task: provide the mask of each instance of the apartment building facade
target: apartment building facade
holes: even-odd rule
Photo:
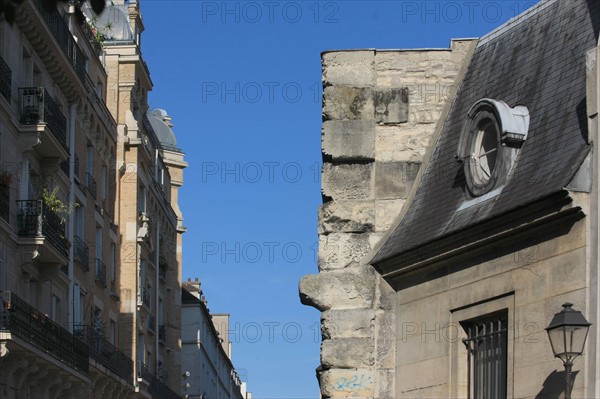
[[[144,29],[138,2],[129,1],[110,4],[95,24],[103,34],[107,77],[107,104],[117,123],[116,167],[118,171],[116,190],[116,218],[121,228],[120,265],[119,273],[120,289],[120,316],[132,328],[120,336],[120,344],[132,357],[138,384],[136,388],[141,393],[156,394],[159,386],[176,392],[181,389],[180,328],[181,239],[184,231],[182,215],[177,204],[179,187],[183,184],[184,154],[177,146],[170,118],[164,110],[149,110],[147,101],[152,85],[148,68],[141,54],[141,35]]]
[[[2,87],[0,123],[2,176],[1,227],[2,256],[0,284],[2,303],[0,327],[2,397],[90,397],[107,394],[117,397],[129,397],[133,390],[133,363],[117,346],[116,338],[120,329],[118,283],[116,277],[119,236],[115,221],[114,191],[115,187],[116,123],[105,104],[107,75],[101,61],[101,47],[94,40],[89,25],[77,23],[72,6],[48,8],[42,1],[24,1],[20,6],[13,24],[0,20],[0,58]]]
[[[177,147],[168,117],[164,111],[147,112],[147,92],[151,87],[148,70],[140,55],[141,20],[138,2],[111,5],[98,17],[84,9],[87,23],[76,17],[76,9],[63,3],[49,7],[41,0],[26,0],[19,6],[14,24],[0,20],[0,233],[1,244],[0,285],[2,306],[0,313],[0,398],[71,398],[130,397],[164,398],[179,397],[181,378],[179,364],[181,251],[182,217],[177,204],[177,190],[183,183],[184,154]],[[122,33],[112,31],[121,22]]]
[[[251,399],[251,393],[247,392],[245,383],[241,381],[233,365],[231,358],[231,344],[228,339],[229,321],[229,315],[212,315],[209,310],[198,279],[194,281],[189,280],[183,284],[181,295],[182,301],[182,368],[185,378],[184,393],[191,399],[206,399],[211,398],[220,399]]]

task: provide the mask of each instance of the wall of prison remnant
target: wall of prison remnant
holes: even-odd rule
[[[321,363],[317,372],[323,398],[361,397],[366,398],[394,398],[395,352],[395,293],[368,263],[369,255],[400,213],[414,185],[418,183],[428,151],[435,143],[437,125],[447,112],[475,46],[477,40],[453,40],[449,49],[331,51],[322,54],[323,71],[322,182],[323,205],[319,208],[319,237],[318,274],[305,276],[300,283],[301,302],[320,310],[322,330]]]

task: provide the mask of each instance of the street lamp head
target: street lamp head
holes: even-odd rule
[[[572,309],[573,303],[564,303],[561,311],[555,314],[549,326],[546,328],[552,348],[555,357],[560,358],[565,363],[570,363],[576,357],[582,355],[589,328],[591,325],[580,312]]]

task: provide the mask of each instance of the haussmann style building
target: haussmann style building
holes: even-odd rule
[[[568,303],[591,323],[583,353],[574,360],[570,390],[574,398],[600,397],[598,258],[599,195],[598,112],[600,89],[599,47],[600,3],[586,0],[568,1],[549,0],[541,2],[480,39],[453,40],[449,49],[332,51],[323,53],[323,205],[319,212],[319,274],[305,276],[300,283],[301,301],[320,310],[323,336],[318,377],[323,398],[563,398],[567,390],[563,363],[555,358],[546,329],[555,315]]]

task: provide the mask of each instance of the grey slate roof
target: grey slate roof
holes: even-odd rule
[[[519,17],[481,40],[476,49],[458,93],[452,106],[419,187],[404,218],[373,259],[372,264],[396,258],[400,259],[404,253],[541,199],[562,190],[570,181],[588,152],[585,81],[586,77],[586,52],[596,45],[600,20],[600,2],[592,0],[560,0],[541,3],[529,12],[526,18]],[[498,196],[461,210],[460,206],[467,200],[462,164],[457,163],[455,159],[459,137],[467,111],[478,99],[489,98],[505,101],[509,106],[527,105],[531,116],[529,135],[522,148],[513,173]]]

